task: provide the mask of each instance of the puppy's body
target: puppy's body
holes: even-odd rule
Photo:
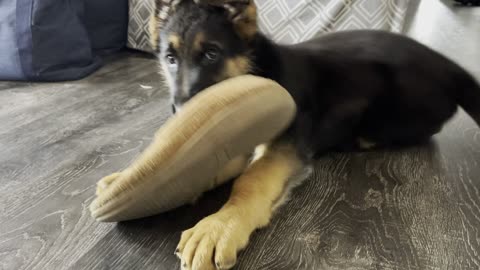
[[[246,0],[183,0],[160,33],[159,57],[164,76],[172,94],[172,108],[176,109],[201,90],[224,79],[248,73],[273,79],[289,90],[297,105],[297,115],[290,128],[275,141],[259,148],[252,163],[247,166],[242,162],[228,167],[219,174],[231,176],[233,172],[244,172],[235,181],[230,198],[221,210],[199,222],[195,227],[183,233],[176,253],[182,260],[182,267],[186,269],[227,269],[235,264],[237,251],[245,247],[252,232],[268,224],[273,212],[285,199],[291,187],[298,182],[293,182],[308,166],[313,157],[332,149],[354,149],[409,144],[426,140],[439,131],[460,105],[480,124],[480,87],[468,73],[451,61],[415,41],[399,35],[376,31],[357,31],[329,34],[315,40],[292,46],[282,46],[275,44],[256,31],[256,16],[254,2]]]
[[[380,146],[416,143],[427,139],[440,130],[443,124],[455,113],[458,103],[480,123],[480,89],[474,79],[459,66],[432,50],[408,38],[399,35],[378,31],[365,30],[333,33],[308,42],[292,46],[276,46],[261,35],[256,36],[254,65],[257,69],[257,74],[274,79],[286,88],[294,98],[298,107],[298,115],[289,132],[294,138],[302,155],[321,154],[332,148],[363,148],[366,142]]]

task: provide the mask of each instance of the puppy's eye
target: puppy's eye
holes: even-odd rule
[[[168,64],[173,65],[174,65],[178,62],[177,61],[174,55],[170,54],[168,54],[167,56],[166,54],[166,59],[168,63]]]
[[[213,63],[217,61],[219,57],[219,53],[218,51],[214,49],[209,49],[211,50],[207,50],[204,54],[204,60],[208,63]]]

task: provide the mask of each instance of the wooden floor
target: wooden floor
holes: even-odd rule
[[[100,224],[91,219],[87,207],[93,198],[95,182],[103,176],[126,167],[148,144],[154,132],[170,114],[167,92],[159,86],[155,61],[143,55],[127,54],[107,65],[94,75],[81,81],[45,84],[0,82],[0,269],[12,270],[27,269],[179,269],[179,264],[173,253],[181,231],[192,226],[202,217],[218,208],[225,199],[230,186],[225,186],[207,194],[196,206],[188,206],[160,216],[118,224]],[[280,209],[270,226],[255,233],[248,248],[240,254],[237,269],[270,269],[274,270],[313,269],[480,269],[480,130],[462,111],[430,144],[409,149],[368,153],[330,154],[317,161],[315,174],[295,191],[290,202]],[[480,8],[451,7],[447,1],[425,0],[419,7],[408,27],[409,34],[458,61],[480,79]]]

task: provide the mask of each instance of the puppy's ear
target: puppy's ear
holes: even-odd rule
[[[258,31],[257,26],[257,9],[255,4],[253,0],[193,0],[198,4],[203,4],[215,6],[224,8],[227,12],[231,21],[234,25],[237,32],[243,39],[249,40],[253,38]]]
[[[159,42],[160,44],[159,36],[159,32],[167,20],[169,16],[177,7],[180,4],[181,0],[153,0],[154,7],[154,11],[150,15],[148,27],[150,45],[153,51],[157,53],[159,52]]]

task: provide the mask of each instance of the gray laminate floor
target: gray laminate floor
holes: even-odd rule
[[[208,193],[196,206],[188,206],[160,216],[118,224],[99,224],[90,217],[87,207],[93,197],[95,182],[105,175],[124,168],[147,146],[155,131],[170,114],[167,93],[159,84],[154,60],[139,54],[125,53],[88,78],[76,82],[43,84],[33,83],[0,82],[0,269],[177,269],[179,265],[173,253],[181,231],[192,226],[203,216],[216,210],[225,199],[229,185]],[[430,144],[402,150],[347,154],[329,154],[317,161],[315,174],[294,192],[293,199],[278,212],[270,226],[255,233],[248,248],[239,255],[238,269],[480,269],[480,129],[461,111]],[[456,60],[480,79],[480,8],[453,7],[449,1],[423,0],[408,25],[407,33]]]

